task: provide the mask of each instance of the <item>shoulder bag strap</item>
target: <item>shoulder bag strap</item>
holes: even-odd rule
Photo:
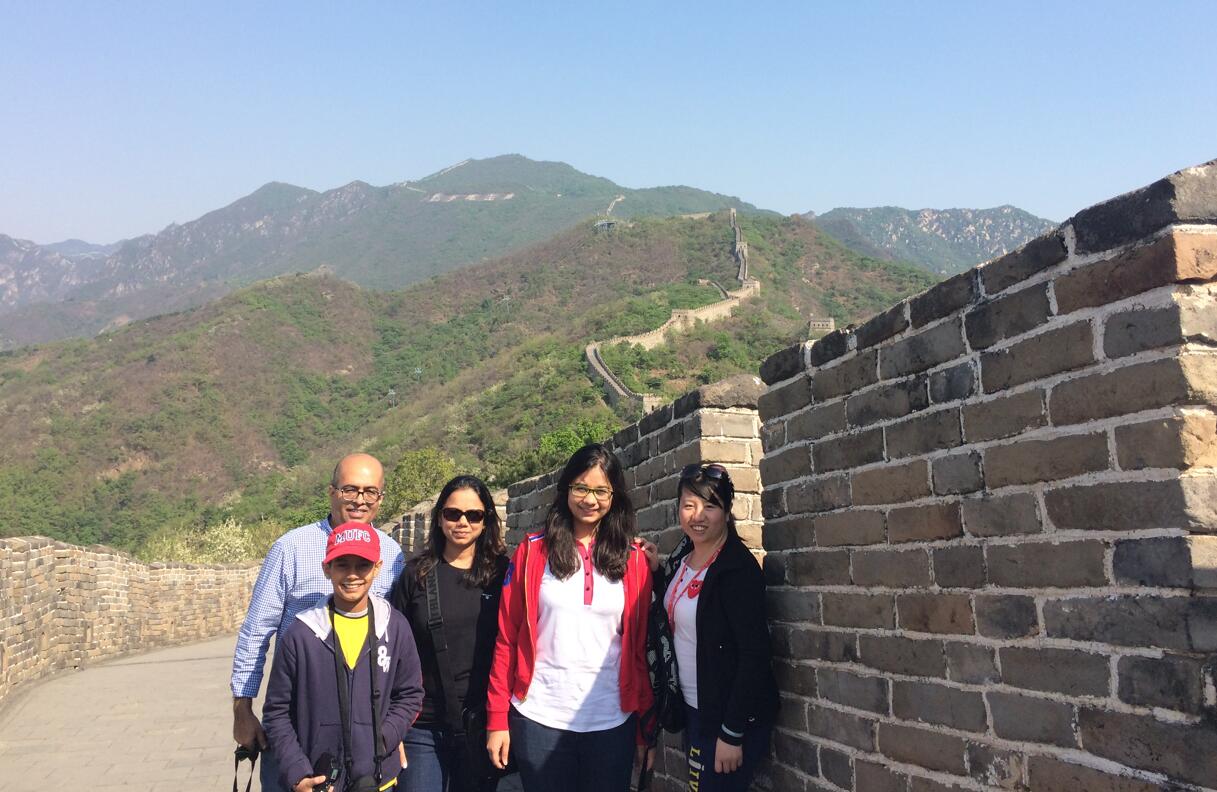
[[[448,658],[448,650],[440,601],[437,565],[431,569],[426,578],[426,591],[428,611],[428,630],[431,636],[437,672],[439,677],[441,703],[444,709],[444,719],[449,727],[455,732],[463,732],[463,722],[452,664]]]
[[[335,672],[340,714],[343,759],[346,778],[351,779],[353,767],[351,727],[351,714],[347,673],[344,667],[343,652],[336,628],[334,607],[331,600],[329,614],[331,622],[331,633],[333,640]]]
[[[376,629],[373,603],[369,598],[368,605],[368,632],[366,641],[367,651],[367,667],[370,683],[371,711],[373,738],[374,775],[378,791],[383,784],[381,763],[388,754],[387,748],[385,754],[380,753],[382,745],[381,722],[379,712],[379,701],[380,693],[376,685],[376,659],[374,649],[377,644]]]

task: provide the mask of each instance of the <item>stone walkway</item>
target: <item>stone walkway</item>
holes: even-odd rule
[[[95,792],[178,792],[182,790],[231,790],[233,759],[231,701],[228,686],[235,635],[205,642],[147,653],[93,666],[83,671],[59,676],[20,693],[0,711],[0,788],[6,792],[34,792],[85,789]],[[499,792],[514,792],[519,789],[517,775],[500,784]],[[242,763],[241,790],[248,775],[248,763]],[[261,788],[256,778],[252,789]]]

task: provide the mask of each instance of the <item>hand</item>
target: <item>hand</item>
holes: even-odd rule
[[[510,740],[509,730],[488,730],[487,737],[487,749],[491,763],[495,768],[501,770],[505,769],[509,760]]]
[[[265,732],[257,717],[252,712],[252,699],[246,697],[234,699],[234,718],[233,735],[236,742],[240,745],[251,750],[265,750],[268,744]]]
[[[318,785],[326,781],[327,776],[323,776],[306,777],[292,787],[293,792],[308,792]]]
[[[641,542],[642,549],[647,559],[649,567],[653,573],[659,570],[659,551],[656,544],[648,540],[643,539]]]
[[[742,746],[735,746],[725,743],[721,738],[716,741],[714,769],[716,773],[729,773],[738,770],[743,762]]]
[[[645,766],[646,769],[652,769],[654,765],[654,761],[656,749],[655,746],[637,745],[635,755],[635,766],[640,768]]]

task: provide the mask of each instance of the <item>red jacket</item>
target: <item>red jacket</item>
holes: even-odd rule
[[[537,612],[541,583],[547,561],[547,550],[543,532],[528,535],[516,549],[505,580],[498,618],[499,628],[489,682],[487,705],[487,726],[489,730],[507,730],[508,712],[513,695],[522,701],[526,698],[533,674],[536,650]],[[651,706],[653,697],[646,659],[646,628],[651,589],[651,572],[645,556],[637,542],[629,546],[624,584],[625,604],[619,684],[622,710],[643,715]]]

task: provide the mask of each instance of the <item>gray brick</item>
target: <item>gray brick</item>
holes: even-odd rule
[[[1079,541],[1056,543],[1041,542],[1010,545],[989,545],[985,551],[989,582],[1001,586],[1023,588],[1057,587],[1061,588],[1103,586],[1107,583],[1104,562],[1105,547],[1101,541]]]
[[[962,434],[960,426],[960,413],[958,408],[949,408],[935,412],[918,415],[887,426],[884,430],[887,438],[887,452],[892,459],[927,453],[936,450],[957,447],[962,443]]]
[[[880,752],[897,761],[930,769],[962,775],[966,773],[965,758],[966,743],[960,738],[924,729],[890,723],[880,723],[878,739]]]
[[[791,585],[799,586],[849,585],[850,581],[850,564],[849,553],[843,550],[839,551],[810,550],[790,553],[786,558],[786,577]]]
[[[889,711],[889,682],[882,676],[865,676],[839,669],[822,667],[816,670],[819,697],[850,707],[886,715]]]
[[[897,550],[877,549],[873,550],[853,551],[852,556],[852,581],[854,585],[867,586],[881,586],[893,588],[926,587],[930,585],[929,555],[923,550]]]
[[[978,271],[986,293],[995,294],[1052,266],[1065,260],[1067,253],[1060,230],[1054,230],[1032,240],[1022,247],[1014,251],[981,266]]]
[[[1043,332],[997,351],[986,352],[981,355],[981,378],[985,393],[992,393],[1056,374],[1081,368],[1094,362],[1092,328],[1087,321],[1077,323]]]
[[[858,637],[859,659],[862,664],[878,670],[905,675],[945,678],[947,668],[943,644],[941,640],[921,640],[898,636],[880,636],[863,634]]]
[[[923,682],[895,681],[892,687],[892,709],[895,716],[900,719],[947,726],[965,731],[982,732],[987,729],[987,719],[984,701],[979,692],[965,691],[939,684]]]
[[[987,496],[962,500],[963,520],[970,535],[981,537],[1004,536],[1039,533],[1043,530],[1035,497],[1028,492],[1001,496]]]
[[[926,378],[916,377],[895,382],[885,383],[850,396],[846,401],[846,411],[849,424],[853,426],[865,426],[879,421],[902,417],[918,410],[924,409],[929,403]]]
[[[895,627],[895,607],[892,595],[876,594],[859,594],[825,593],[822,595],[823,619],[825,625],[868,628],[884,628],[891,629]]]
[[[884,458],[883,429],[878,428],[813,443],[812,451],[815,468],[819,473],[856,467],[880,461]]]
[[[874,350],[860,352],[853,357],[831,367],[818,370],[812,374],[811,385],[814,399],[820,403],[840,396],[855,392],[878,381],[878,353]]]
[[[1045,406],[1045,394],[1043,390],[1035,389],[980,402],[964,405],[962,412],[965,438],[970,442],[980,442],[1012,436],[1027,430],[1047,425],[1047,412]]]
[[[972,634],[975,628],[970,598],[967,594],[949,593],[911,593],[897,595],[897,609],[901,629],[910,631],[950,634]]]
[[[888,540],[895,543],[915,541],[929,541],[954,538],[963,534],[958,503],[940,503],[920,506],[915,506],[892,509],[888,514]]]
[[[1046,439],[1024,440],[988,448],[984,454],[984,466],[987,485],[993,488],[1067,478],[1090,472],[1105,470],[1110,466],[1105,432],[1088,434],[1060,436]]]
[[[1000,681],[1000,673],[997,668],[995,650],[987,646],[960,642],[947,642],[945,648],[947,662],[948,678],[956,682],[972,684],[988,684]]]
[[[991,638],[1022,638],[1037,635],[1040,630],[1035,601],[1032,597],[1013,595],[984,595],[976,597],[974,605],[976,614],[977,632],[981,635]]]
[[[1197,658],[1174,655],[1166,655],[1160,658],[1128,656],[1118,660],[1118,695],[1121,701],[1138,706],[1165,708],[1197,715],[1202,713],[1204,706],[1204,664]]]
[[[1004,683],[1011,686],[1040,691],[1061,693],[1073,696],[1108,696],[1110,689],[1110,673],[1109,662],[1106,656],[1076,650],[1018,647],[1000,647],[999,658]]]
[[[880,350],[880,375],[884,380],[921,372],[962,356],[965,352],[961,320],[957,318],[930,329],[902,339]]]
[[[976,389],[976,378],[974,369],[970,361],[932,373],[929,377],[928,389],[931,402],[937,404],[966,398],[974,394]]]
[[[1046,322],[1051,313],[1047,295],[1047,283],[1041,283],[981,304],[969,311],[965,318],[965,327],[969,344],[974,349],[985,349],[999,342],[1032,330]]]
[[[938,586],[945,588],[980,588],[985,584],[986,574],[982,547],[974,545],[958,545],[946,547],[936,548],[932,551],[934,578]]]
[[[1073,705],[1047,699],[997,691],[988,691],[985,695],[988,701],[993,720],[994,734],[1008,740],[1049,744],[1069,748],[1076,747],[1078,743],[1075,727],[1077,711]]]
[[[887,537],[886,521],[883,512],[859,509],[849,509],[845,511],[818,516],[815,520],[816,543],[821,546],[871,545],[885,542]]]
[[[934,459],[932,468],[933,490],[935,494],[957,494],[974,492],[982,488],[984,484],[981,469],[981,458],[979,452],[968,451]]]
[[[1083,709],[1079,716],[1079,728],[1083,744],[1088,752],[1123,765],[1159,773],[1186,783],[1209,785],[1217,775],[1217,724],[1209,722],[1198,724],[1166,723],[1149,716],[1089,709]]]

